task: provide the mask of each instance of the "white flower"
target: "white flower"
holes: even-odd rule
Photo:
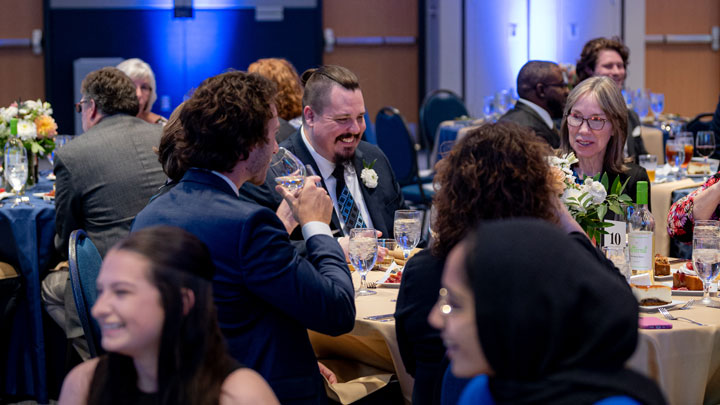
[[[37,133],[36,126],[34,122],[25,120],[19,120],[17,126],[18,135],[22,141],[26,141],[36,139]]]
[[[19,110],[15,107],[12,106],[5,108],[0,108],[0,116],[2,120],[9,123],[11,119],[15,117],[17,115],[18,111]]]
[[[595,204],[600,204],[605,201],[607,196],[607,192],[603,186],[600,182],[593,182],[589,191],[589,193],[592,197]]]
[[[367,168],[363,168],[360,176],[365,186],[369,188],[376,188],[378,184],[378,176],[374,169]]]
[[[562,200],[565,204],[572,203],[572,209],[579,212],[587,212],[583,206],[583,202],[580,198],[584,191],[571,187],[567,187],[562,196]],[[571,203],[570,199],[574,199]]]

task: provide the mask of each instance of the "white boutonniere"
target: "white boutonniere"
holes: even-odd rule
[[[373,167],[377,160],[374,160],[369,166],[363,159],[363,168],[361,172],[361,178],[365,186],[369,188],[376,188],[378,184],[378,176],[376,172]]]

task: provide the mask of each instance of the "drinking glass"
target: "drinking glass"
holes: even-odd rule
[[[394,257],[391,253],[398,247],[397,243],[395,239],[382,238],[378,240],[378,246],[381,247],[386,248],[388,252],[387,253],[384,259],[380,264],[388,268],[394,261]]]
[[[54,143],[55,141],[55,147],[53,151],[47,156],[48,158],[49,163],[54,167],[55,155],[57,150],[64,146],[70,139],[71,137],[68,135],[56,135],[55,138]]]
[[[403,250],[405,259],[407,259],[411,251],[416,247],[420,240],[422,225],[422,211],[414,210],[396,210],[394,218],[394,237],[398,244]]]
[[[642,89],[637,89],[633,96],[633,108],[638,115],[641,119],[649,114],[649,106],[650,102],[649,97],[646,90]]]
[[[349,255],[352,265],[359,272],[361,279],[360,287],[356,293],[356,297],[376,294],[376,292],[367,289],[366,275],[373,267],[377,259],[378,249],[377,233],[375,229],[369,228],[354,228],[350,230],[349,251]]]
[[[696,137],[696,150],[698,154],[704,158],[704,162],[707,163],[708,159],[714,152],[716,147],[715,142],[715,137],[713,131],[698,131]]]
[[[694,270],[697,275],[703,282],[704,289],[703,298],[701,302],[706,305],[713,304],[709,296],[709,288],[711,280],[716,277],[720,268],[720,239],[717,235],[713,236],[701,235],[693,235],[693,250],[692,255]]]
[[[651,109],[653,113],[656,124],[659,122],[659,117],[662,112],[664,108],[664,94],[660,93],[650,93],[650,103]]]
[[[269,170],[273,176],[277,184],[281,185],[287,190],[291,192],[303,188],[306,175],[306,170],[305,166],[301,160],[284,147],[280,147],[278,152],[273,155],[270,165]]]
[[[671,171],[675,177],[676,180],[679,179],[679,168],[684,161],[685,157],[685,149],[682,143],[675,139],[669,139],[666,143],[666,160],[672,169]]]
[[[625,277],[628,282],[630,281],[631,273],[629,262],[629,254],[626,246],[611,245],[613,246],[603,246],[602,250],[606,257],[612,261],[615,266],[619,269],[621,274]]]
[[[682,164],[682,168],[686,168],[688,164],[691,160],[693,156],[694,152],[694,138],[692,132],[683,131],[676,134],[675,139],[681,143],[684,147],[685,157]]]
[[[656,155],[646,155],[639,155],[639,165],[645,169],[651,182],[655,182],[655,177],[657,166],[657,161],[658,159]]]
[[[14,203],[12,206],[13,208],[17,206],[21,203],[21,197],[28,175],[28,167],[27,152],[21,143],[19,146],[13,145],[6,145],[4,163],[5,171],[5,179],[8,185],[10,185],[16,196]]]
[[[716,220],[695,220],[693,226],[693,236],[702,237],[720,237],[720,221]]]

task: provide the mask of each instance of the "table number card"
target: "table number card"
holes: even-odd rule
[[[609,227],[605,228],[608,234],[604,235],[603,246],[625,246],[626,242],[626,222],[622,221],[608,220],[607,219],[603,221],[613,224]]]

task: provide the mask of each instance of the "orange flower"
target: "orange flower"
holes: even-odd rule
[[[57,125],[54,119],[47,115],[41,115],[36,118],[34,122],[36,126],[37,130],[38,137],[49,137],[57,135]]]
[[[557,195],[561,195],[565,190],[566,186],[565,181],[565,173],[559,168],[551,165],[550,176],[550,183],[552,188]]]

